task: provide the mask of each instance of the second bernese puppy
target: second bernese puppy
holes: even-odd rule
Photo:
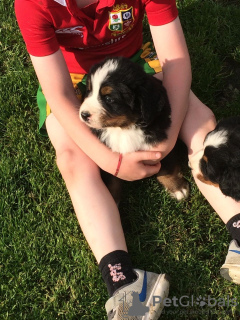
[[[129,59],[121,57],[108,58],[92,67],[87,77],[86,93],[85,98],[80,108],[79,114],[81,119],[90,127],[93,133],[97,135],[100,140],[115,152],[124,154],[141,150],[148,150],[167,139],[167,130],[171,124],[171,110],[166,91],[161,81],[150,75],[146,74],[140,66]],[[183,177],[180,170],[180,166],[177,160],[175,149],[161,161],[161,169],[157,176],[158,181],[166,188],[173,197],[180,200],[188,196],[188,183]],[[115,181],[110,188],[114,190]],[[112,193],[118,194],[118,191]]]
[[[209,184],[219,187],[224,195],[231,197],[237,201],[240,201],[240,116],[232,117],[220,120],[215,129],[207,134],[204,142],[203,149],[195,156],[193,162],[192,160],[189,166],[197,172],[197,178],[203,182]]]

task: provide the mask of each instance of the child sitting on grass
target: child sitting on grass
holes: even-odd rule
[[[108,319],[121,319],[132,304],[132,292],[138,292],[140,299],[146,307],[150,306],[152,296],[167,297],[169,284],[166,274],[159,274],[133,269],[127,248],[120,220],[118,208],[101,178],[99,168],[112,174],[119,168],[118,177],[129,181],[141,179],[151,176],[158,172],[161,166],[161,161],[171,150],[179,136],[187,146],[190,161],[203,146],[203,141],[207,133],[215,128],[216,122],[212,111],[199,100],[191,90],[191,68],[189,56],[179,18],[175,0],[138,0],[132,1],[102,0],[15,0],[15,9],[18,22],[35,70],[41,86],[38,93],[38,100],[40,111],[40,129],[42,133],[46,131],[56,151],[56,161],[67,187],[80,225],[97,261],[110,296],[106,306]],[[162,80],[167,91],[172,110],[172,125],[168,132],[168,139],[150,151],[141,151],[124,155],[120,167],[118,167],[119,155],[111,151],[96,138],[78,117],[79,102],[78,96],[85,84],[85,76],[93,65],[107,56],[124,56],[136,60],[149,66],[153,75]],[[199,189],[226,224],[233,239],[231,243],[226,261],[221,270],[221,274],[228,279],[240,284],[240,257],[238,253],[240,240],[240,229],[234,226],[240,221],[240,204],[224,196],[219,189],[205,184],[195,179]],[[158,59],[148,45],[142,48],[142,23],[145,11],[149,21],[151,33]],[[163,307],[160,303],[149,309],[149,319],[158,319]],[[125,293],[125,300],[121,299]]]

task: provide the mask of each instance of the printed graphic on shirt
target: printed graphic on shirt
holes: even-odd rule
[[[127,4],[122,4],[114,7],[114,11],[110,12],[109,13],[109,28],[112,32],[113,30],[112,36],[117,36],[120,34],[126,33],[130,31],[133,27],[134,24],[133,7],[128,8]]]
[[[83,31],[81,29],[84,27],[82,26],[77,26],[73,27],[65,28],[61,29],[57,29],[55,32],[59,34],[70,34],[81,35],[79,36],[83,37]]]

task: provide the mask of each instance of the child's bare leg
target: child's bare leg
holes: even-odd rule
[[[119,214],[118,209],[110,193],[103,182],[100,175],[99,169],[95,163],[81,151],[77,145],[70,139],[52,113],[47,119],[46,123],[49,137],[56,151],[57,163],[59,169],[64,179],[70,195],[79,223],[98,263],[104,281],[107,287],[108,292],[111,298],[116,291],[124,286],[124,290],[134,291],[133,282],[138,281],[143,281],[144,271],[138,271],[139,275],[134,271],[129,254],[128,254]],[[151,293],[156,287],[161,294],[167,295],[169,284],[164,275],[152,274],[148,273],[149,278],[153,277],[156,281],[157,285],[153,285]],[[113,314],[113,301],[109,298],[107,312]],[[156,308],[160,309],[160,305]]]
[[[70,139],[52,113],[47,119],[46,124],[49,137],[56,151],[57,164],[64,179],[72,201],[79,223],[86,238],[98,262],[108,253],[115,250],[122,250],[127,251],[127,249],[119,215],[118,209],[111,195],[101,179],[99,169],[95,163],[81,151],[81,149]]]
[[[188,148],[189,152],[189,159],[191,159],[198,151],[202,149],[204,139],[207,133],[215,128],[216,122],[215,118],[211,110],[208,108],[191,92],[189,102],[189,108],[180,133],[180,138],[184,141]],[[219,188],[214,187],[203,183],[196,178],[193,171],[194,178],[201,192],[211,205],[218,214],[225,224],[234,216],[240,212],[240,202],[237,202],[230,198],[223,195]]]

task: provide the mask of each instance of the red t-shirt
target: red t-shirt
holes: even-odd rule
[[[146,12],[150,25],[162,25],[172,21],[178,16],[175,0],[100,0],[83,8],[79,9],[75,0],[15,0],[15,10],[18,23],[29,53],[34,56],[44,56],[49,55],[55,52],[60,48],[65,58],[70,73],[87,73],[90,67],[95,63],[103,59],[107,56],[121,56],[130,57],[140,49],[142,44],[142,22],[145,10]]]

